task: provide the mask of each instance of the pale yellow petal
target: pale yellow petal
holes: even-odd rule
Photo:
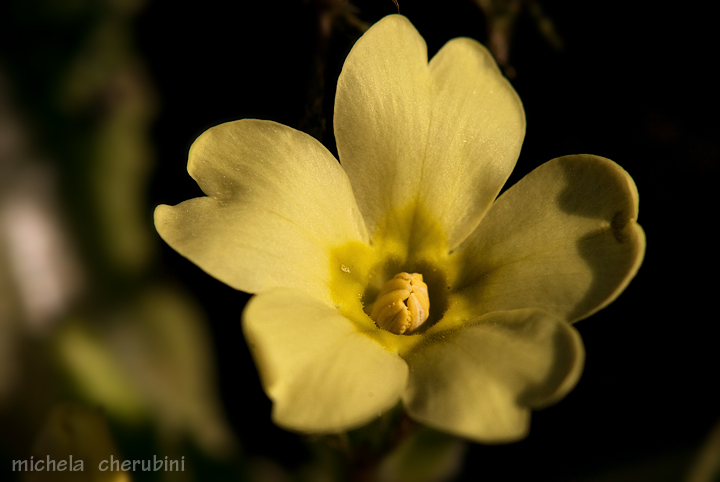
[[[433,110],[423,171],[421,200],[432,216],[438,220],[447,234],[450,249],[454,248],[474,230],[508,178],[518,158],[525,133],[525,117],[522,103],[510,83],[504,78],[488,50],[476,41],[468,38],[458,38],[450,41],[433,57],[429,64],[433,80]]]
[[[410,376],[403,400],[411,417],[430,426],[479,442],[488,443],[502,443],[522,439],[529,430],[530,408],[540,408],[558,400],[574,387],[581,373],[584,359],[584,351],[580,337],[570,325],[539,310],[515,310],[485,314],[464,328],[426,336],[427,340],[405,357],[410,368]]]
[[[645,247],[644,233],[636,221],[638,213],[637,189],[631,177],[617,164],[607,159],[589,155],[578,155],[558,158],[543,164],[498,198],[477,229],[452,257],[462,270],[453,288],[460,296],[473,301],[475,314],[492,311],[534,307],[543,309],[569,321],[575,321],[586,317],[610,303],[623,291],[638,270],[643,258]]]
[[[156,210],[155,222],[159,233],[173,248],[213,276],[234,288],[253,293],[281,286],[295,286],[328,300],[328,249],[350,241],[366,241],[364,224],[357,208],[347,176],[332,155],[316,140],[306,134],[273,122],[247,119],[220,125],[208,130],[195,141],[190,151],[188,170],[208,197],[192,199],[173,207],[160,205]]]
[[[338,432],[363,425],[396,404],[407,381],[407,365],[397,354],[389,352],[374,340],[356,330],[353,324],[342,316],[333,308],[300,291],[288,289],[277,289],[254,296],[243,313],[243,330],[259,371],[264,389],[273,402],[272,417],[277,424],[287,429],[314,432]]]
[[[351,180],[358,203],[371,233],[378,224],[393,208],[405,206],[416,199],[420,186],[432,108],[431,101],[432,85],[425,42],[406,18],[398,15],[392,15],[384,18],[371,27],[357,42],[347,57],[338,81],[334,114],[334,129],[340,161]]]
[[[510,174],[517,159],[525,132],[525,118],[521,102],[510,84],[502,75],[488,51],[476,41],[467,38],[451,39],[428,64],[425,43],[413,26],[403,16],[393,15],[380,20],[357,42],[348,56],[339,79],[335,105],[335,134],[341,163],[348,173],[370,232],[378,226],[412,223],[413,216],[400,218],[399,210],[416,204],[423,207],[445,232],[450,248],[455,247],[474,229]],[[414,235],[411,225],[397,230]]]

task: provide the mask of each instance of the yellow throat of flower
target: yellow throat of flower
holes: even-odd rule
[[[412,334],[428,319],[430,306],[428,287],[423,281],[423,274],[401,272],[386,282],[380,291],[371,311],[371,317],[379,327],[395,334]]]
[[[452,305],[451,286],[457,270],[448,260],[447,238],[441,227],[421,205],[414,203],[391,213],[375,229],[370,246],[359,242],[350,242],[333,249],[330,256],[331,292],[336,308],[362,332],[376,340],[389,350],[404,352],[421,342],[428,330],[436,331],[435,326],[445,315]]]

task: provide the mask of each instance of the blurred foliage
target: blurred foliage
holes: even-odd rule
[[[95,437],[100,447],[106,437],[92,427],[85,430],[85,416],[55,408],[70,400],[87,407],[98,406],[122,432],[120,452],[133,449],[150,428],[157,443],[148,448],[158,453],[196,453],[187,466],[237,464],[238,446],[225,421],[217,393],[213,352],[204,316],[191,297],[156,274],[158,240],[153,228],[146,198],[148,177],[155,157],[149,132],[159,106],[135,44],[133,21],[145,2],[116,0],[100,1],[13,1],[2,6],[6,39],[15,36],[13,45],[3,44],[0,67],[9,80],[4,97],[3,133],[24,132],[8,140],[1,162],[4,175],[0,205],[6,213],[19,213],[1,230],[0,283],[7,288],[2,302],[2,363],[0,428],[0,445],[14,458],[28,458],[32,439],[49,412],[55,410],[39,444],[54,453],[58,427],[81,425],[77,432],[87,446]],[[49,260],[63,259],[77,267],[73,277],[82,289],[58,295],[56,306],[32,318],[30,309],[49,295],[46,278],[71,282],[69,272],[60,272],[54,262],[34,263],[43,244],[54,245]],[[187,474],[162,474],[162,480],[186,480]],[[30,298],[26,286],[40,286],[40,297]],[[30,237],[43,239],[35,252]],[[70,241],[61,247],[55,246],[60,238]],[[25,189],[13,188],[21,182]]]
[[[202,324],[203,317],[196,306],[176,290],[164,288],[147,288],[128,306],[123,306],[112,313],[112,319],[100,326],[81,321],[67,323],[56,339],[59,365],[66,367],[76,389],[83,398],[101,405],[107,412],[118,420],[132,424],[141,422],[144,417],[152,416],[161,436],[171,441],[190,434],[197,445],[208,453],[227,456],[234,447],[234,442],[222,419],[219,403],[214,395],[215,391],[211,344]]]
[[[112,458],[118,459],[119,455],[109,430],[101,414],[96,410],[88,409],[81,406],[60,405],[52,410],[47,421],[36,439],[32,453],[36,461],[39,460],[59,462],[67,462],[67,470],[52,471],[46,466],[43,471],[28,471],[24,473],[23,482],[77,482],[81,481],[96,482],[130,482],[131,478],[126,472],[100,471],[100,464]]]

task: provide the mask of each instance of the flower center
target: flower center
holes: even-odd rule
[[[430,312],[430,306],[428,288],[423,279],[422,274],[401,272],[385,283],[381,289],[372,308],[371,317],[377,324],[381,328],[398,335],[403,334],[408,335],[413,333],[428,319]]]

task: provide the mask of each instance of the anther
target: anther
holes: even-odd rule
[[[422,274],[401,272],[388,281],[387,281],[380,291],[372,309],[371,316],[379,327],[396,334],[412,334],[426,321],[429,315],[429,298],[427,285],[423,281]]]

